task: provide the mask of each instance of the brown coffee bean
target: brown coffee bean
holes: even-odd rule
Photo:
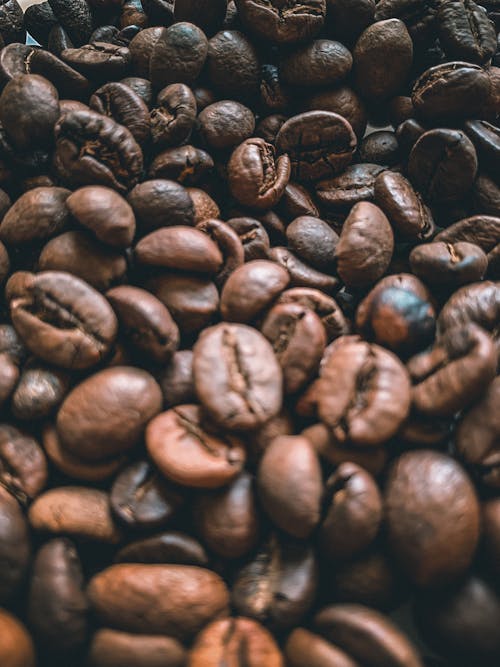
[[[370,344],[354,338],[339,339],[338,343],[334,343],[331,352],[322,365],[320,383],[321,391],[318,403],[319,414],[323,422],[328,425],[338,442],[364,446],[379,445],[395,434],[409,413],[410,403],[410,382],[407,372],[396,356],[375,344]]]
[[[220,577],[210,570],[192,566],[164,565],[118,564],[101,571],[91,579],[87,591],[94,612],[103,624],[123,631],[141,634],[151,633],[171,636],[176,639],[189,640],[210,621],[226,616],[228,612],[229,595],[226,586]]]
[[[495,333],[500,315],[500,284],[490,281],[486,281],[462,287],[457,290],[444,305],[438,318],[438,330],[441,334],[452,327],[467,325],[472,322],[478,324],[486,330],[491,332],[495,340]]]
[[[383,507],[381,494],[375,481],[369,473],[361,467],[353,463],[347,462],[341,464],[326,483],[327,512],[322,522],[320,530],[320,542],[322,550],[331,558],[345,560],[353,557],[371,544],[375,538],[380,528],[383,516]]]
[[[313,447],[309,441],[299,436],[282,436],[273,440],[266,450],[260,462],[257,477],[259,496],[263,507],[276,526],[300,540],[308,538],[319,523],[320,519],[320,507],[323,491],[322,477],[319,460]]]
[[[245,259],[244,249],[240,240],[236,232],[227,224],[219,220],[213,219],[207,219],[197,223],[196,228],[210,237],[217,245],[222,255],[223,262],[215,278],[215,283],[219,288],[223,286],[231,274],[240,266],[244,263]]]
[[[121,667],[126,664],[130,667],[183,667],[186,663],[186,649],[175,638],[156,635],[138,635],[110,629],[100,629],[93,635],[89,649],[89,667]]]
[[[451,328],[439,339],[432,350],[413,357],[408,363],[407,368],[413,383],[412,392],[412,401],[415,408],[421,413],[436,416],[450,416],[471,404],[478,392],[482,391],[495,377],[498,355],[495,343],[485,330],[472,323],[467,326]]]
[[[194,520],[201,537],[208,547],[215,553],[225,558],[239,558],[249,553],[253,548],[257,546],[260,534],[260,520],[252,478],[248,473],[242,473],[227,486],[222,489],[198,495],[193,506]]]
[[[4,487],[24,505],[41,493],[46,485],[48,475],[46,458],[37,440],[33,437],[8,424],[0,424],[0,485]]]
[[[178,181],[180,184],[191,185],[195,184],[202,180],[214,168],[214,163],[212,157],[205,151],[191,145],[182,146],[166,149],[154,158],[148,170],[148,177],[155,180],[160,179],[172,179]]]
[[[349,165],[341,175],[321,181],[315,185],[317,199],[324,209],[333,213],[348,213],[356,203],[373,201],[374,197],[375,178],[386,169],[383,166],[366,163]]]
[[[191,565],[203,567],[208,565],[208,557],[202,545],[194,538],[186,534],[174,531],[168,531],[129,543],[118,552],[115,558],[115,562],[128,562]]]
[[[197,229],[185,226],[174,226],[156,230],[139,241],[134,250],[136,260],[140,265],[165,268],[166,269],[211,274],[217,273],[222,264],[222,255],[216,244],[205,234]]]
[[[160,412],[162,404],[161,390],[150,374],[138,368],[121,366],[103,370],[89,377],[74,388],[63,402],[56,419],[57,431],[63,445],[70,453],[84,461],[100,462],[129,450],[139,442],[149,421]]]
[[[240,618],[223,619],[209,624],[197,637],[189,655],[189,667],[217,667],[224,663],[229,667],[259,667],[264,664],[268,667],[284,667],[283,658],[279,648],[272,635],[260,624],[250,619],[239,617]]]
[[[255,128],[255,116],[249,108],[238,102],[230,100],[223,100],[206,106],[198,116],[199,130],[203,139],[210,148],[217,150],[233,149],[253,135]]]
[[[132,209],[125,199],[113,190],[99,186],[88,186],[77,190],[68,197],[66,204],[72,214],[78,222],[90,230],[101,241],[114,247],[121,248],[126,248],[130,246],[135,234],[135,217]]]
[[[119,286],[108,291],[105,296],[111,304],[117,316],[121,332],[129,345],[152,360],[161,363],[168,362],[174,354],[179,344],[179,331],[167,308],[155,297],[145,290],[130,286]]]
[[[172,357],[169,364],[163,368],[157,378],[163,393],[164,407],[169,408],[185,403],[191,403],[195,401],[195,395],[194,382],[192,370],[192,362],[193,354],[191,350],[182,350],[176,352]]]
[[[196,225],[208,219],[216,219],[220,218],[220,211],[219,207],[212,197],[207,193],[205,191],[198,188],[188,187],[190,188],[186,188],[192,202],[194,209],[194,220]]]
[[[31,637],[26,629],[18,619],[6,610],[0,608],[0,658],[1,664],[5,667],[36,667],[35,648]]]
[[[232,430],[249,430],[261,425],[279,412],[282,402],[282,376],[281,369],[270,345],[260,333],[245,325],[222,323],[204,331],[194,347],[193,369],[196,392],[201,403],[216,423]]]
[[[268,254],[268,258],[280,265],[287,270],[290,276],[290,285],[293,287],[300,287],[318,289],[328,293],[332,293],[337,291],[339,287],[339,282],[337,277],[319,271],[304,262],[285,247],[280,246],[276,246],[271,248]]]
[[[334,254],[339,238],[338,234],[326,223],[320,219],[307,215],[302,215],[295,218],[292,223],[288,225],[286,232],[288,245],[292,251],[300,257],[304,262],[308,263],[320,271],[331,272],[334,264]]]
[[[277,303],[297,303],[314,312],[319,316],[324,326],[328,341],[329,342],[342,335],[350,333],[350,324],[347,320],[336,302],[333,298],[314,288],[306,288],[298,287],[283,291]]]
[[[410,252],[410,264],[413,272],[429,284],[458,286],[464,284],[478,281],[482,279],[488,267],[488,257],[480,247],[474,244],[466,242],[448,243],[434,241],[433,243],[417,246]]]
[[[15,497],[0,484],[0,600],[2,604],[10,600],[22,582],[27,572],[31,554],[31,548],[28,524],[19,504]]]
[[[226,434],[213,433],[205,428],[201,422],[202,416],[199,406],[193,405],[181,405],[159,415],[150,422],[146,431],[146,446],[151,457],[162,474],[174,482],[187,486],[201,488],[215,488],[225,485],[238,476],[244,466],[246,454],[241,442],[233,436]]]
[[[109,352],[116,336],[117,322],[111,307],[103,297],[85,282],[67,273],[47,271],[37,274],[20,272],[13,275],[6,286],[6,294],[9,300],[12,322],[30,350],[43,360],[65,368],[82,369],[95,365]]]
[[[343,226],[335,252],[338,273],[348,287],[360,287],[365,286],[381,278],[387,269],[391,260],[394,246],[394,239],[392,229],[384,213],[375,205],[365,201],[357,204],[353,207]]]
[[[295,628],[289,636],[285,646],[285,653],[289,667],[302,667],[306,664],[310,667],[328,667],[331,665],[337,667],[358,667],[359,663],[356,662],[340,649],[325,640],[319,636],[303,628]]]
[[[204,65],[208,51],[208,42],[206,36],[196,25],[186,22],[179,22],[163,30],[153,45],[149,63],[149,77],[154,87],[160,89],[168,85],[177,83],[192,84],[196,80]]]
[[[283,6],[278,2],[268,2],[261,0],[254,2],[250,0],[237,0],[236,4],[243,23],[246,26],[260,38],[279,44],[293,44],[309,40],[320,31],[325,21],[326,9],[326,4],[324,0],[310,0],[300,1],[294,0]]]
[[[57,643],[60,651],[64,653],[83,648],[88,633],[88,605],[84,588],[84,580],[81,563],[75,547],[70,540],[63,538],[56,538],[44,544],[36,554],[28,597],[28,616],[30,624],[38,641],[47,646]]]
[[[462,575],[468,568],[474,555],[479,536],[479,506],[473,486],[461,466],[447,455],[429,450],[406,452],[393,464],[385,490],[386,526],[390,548],[406,575],[416,584],[421,587],[440,585],[452,581]]]
[[[153,230],[169,224],[174,225],[194,225],[194,210],[193,201],[184,187],[174,181],[157,179],[159,180],[147,180],[134,187],[128,195],[127,199],[133,210],[136,218],[138,231],[141,236]]]
[[[134,90],[122,82],[108,82],[95,91],[88,101],[91,109],[109,117],[128,129],[139,145],[142,145],[150,139],[150,121],[149,110],[146,104]]]

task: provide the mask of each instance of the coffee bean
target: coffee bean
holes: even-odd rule
[[[280,44],[291,44],[308,40],[320,31],[324,23],[326,11],[326,0],[293,0],[284,5],[275,1],[258,0],[254,3],[250,0],[237,0],[236,5],[243,24],[259,37]]]
[[[453,244],[436,241],[429,244],[414,247],[410,255],[410,264],[414,273],[430,284],[459,285],[477,281],[482,279],[488,267],[488,259],[485,253],[475,244],[464,242],[458,242]]]
[[[186,662],[186,651],[180,642],[171,637],[156,635],[140,635],[109,629],[100,629],[93,635],[89,649],[89,664],[93,667],[118,667],[125,663],[133,667],[182,667]]]
[[[196,114],[197,110],[195,97],[190,88],[186,84],[176,83],[165,87],[158,95],[150,115],[151,137],[154,144],[161,147],[178,145],[189,139],[196,122]]]
[[[213,169],[214,165],[213,158],[204,150],[188,145],[167,149],[158,155],[151,164],[148,173],[149,178],[154,180],[159,179],[173,179],[178,181],[179,183],[188,185],[197,183],[209,172]]]
[[[139,145],[143,145],[150,137],[150,127],[149,110],[145,103],[130,87],[118,82],[106,83],[94,93],[88,102],[91,109],[111,118],[128,129]]]
[[[280,76],[285,83],[304,86],[324,86],[338,84],[348,76],[352,66],[352,56],[348,49],[341,43],[332,40],[318,39],[282,58],[279,65]]]
[[[285,648],[285,653],[290,667],[300,667],[305,663],[311,665],[311,667],[322,667],[330,664],[334,664],[339,667],[356,667],[356,663],[345,653],[340,649],[323,639],[319,636],[303,628],[295,628],[289,636]]]
[[[369,164],[356,164],[347,167],[340,176],[321,181],[316,184],[316,195],[321,205],[328,211],[348,211],[357,203],[374,200],[374,193],[375,181],[378,175],[386,171],[382,166]]]
[[[455,0],[449,3],[439,3],[437,15],[437,23],[440,42],[446,54],[451,58],[479,64],[485,63],[492,57],[496,50],[496,36],[494,26],[481,7],[472,0]]]
[[[191,84],[195,81],[202,69],[208,53],[208,42],[204,33],[194,24],[186,22],[179,22],[163,30],[155,42],[150,56],[149,73],[151,82],[157,88],[162,88],[170,84],[180,83]]]
[[[184,187],[174,181],[164,180],[149,180],[135,186],[128,195],[128,201],[134,212],[137,222],[138,230],[141,235],[153,230],[164,226],[167,221],[173,225],[194,225],[194,209],[192,200]]]
[[[94,42],[77,48],[69,48],[62,51],[61,56],[62,60],[67,63],[85,76],[103,80],[107,78],[118,78],[126,75],[130,69],[131,61],[131,55],[129,49],[126,47],[104,42]]]
[[[35,652],[35,648],[31,637],[22,623],[14,616],[4,609],[0,609],[0,658],[4,667],[35,667],[36,663]]]
[[[204,566],[208,566],[208,557],[202,545],[195,538],[183,533],[171,531],[161,533],[135,541],[120,549],[115,558],[116,562],[163,563]]]
[[[174,353],[168,365],[163,368],[160,374],[157,378],[163,393],[164,406],[168,408],[187,403],[192,403],[195,399],[195,393],[192,366],[193,354],[191,350],[181,350]]]
[[[375,11],[375,20],[378,21],[394,18],[398,18],[404,22],[412,38],[416,41],[424,40],[433,34],[436,26],[436,8],[433,0],[380,0],[377,4]]]
[[[0,545],[0,562],[1,566],[0,575],[0,599],[2,603],[8,602],[17,591],[27,572],[31,554],[31,543],[28,524],[19,504],[15,497],[0,484],[0,534],[1,538]]]
[[[14,427],[6,424],[0,424],[0,485],[9,491],[21,504],[25,505],[42,491],[46,485],[48,476],[47,463],[43,451],[36,439]]]

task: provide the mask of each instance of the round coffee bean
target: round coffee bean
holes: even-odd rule
[[[458,286],[464,284],[481,280],[486,272],[488,265],[488,258],[481,248],[476,245],[467,242],[447,243],[435,241],[433,243],[417,246],[412,251],[410,255],[410,264],[413,272],[429,284]]]
[[[178,22],[162,31],[161,35],[157,38],[152,49],[149,66],[149,75],[153,86],[160,89],[168,85],[177,83],[192,84],[201,72],[208,53],[208,42],[204,33],[194,24],[186,22]]]
[[[206,106],[198,116],[199,130],[206,144],[215,150],[222,150],[234,148],[253,135],[255,127],[255,117],[250,109],[238,102],[230,100],[223,100]]]

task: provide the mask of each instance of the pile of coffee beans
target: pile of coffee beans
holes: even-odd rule
[[[500,657],[500,103],[500,0],[289,0],[47,0],[23,10],[16,0],[0,0],[0,667],[499,667]],[[410,639],[390,614],[407,604],[419,635]]]

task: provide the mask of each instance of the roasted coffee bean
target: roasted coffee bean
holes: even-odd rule
[[[33,362],[24,366],[15,390],[11,398],[11,411],[16,418],[25,421],[29,421],[48,417],[52,415],[62,402],[70,387],[71,380],[67,372],[44,364]]]
[[[10,600],[21,584],[26,574],[31,554],[30,538],[28,524],[19,504],[15,497],[0,483],[0,533],[1,537],[0,546],[0,564],[2,565],[0,577],[0,599],[2,604]]]
[[[213,169],[214,163],[210,155],[205,151],[190,145],[186,145],[167,149],[157,155],[151,164],[148,173],[149,179],[173,179],[178,181],[179,183],[188,185],[197,183]]]
[[[495,28],[482,8],[472,0],[452,0],[452,2],[438,4],[437,21],[439,40],[447,56],[453,59],[466,61],[472,63],[482,64],[490,60],[497,49]]]
[[[436,25],[436,8],[433,0],[379,0],[375,10],[375,20],[379,21],[391,18],[398,18],[404,22],[412,38],[418,42],[432,35]]]
[[[128,195],[128,202],[132,206],[137,222],[138,231],[141,236],[157,228],[170,225],[194,225],[194,210],[193,201],[184,187],[174,181],[160,180],[147,180],[135,186]]]
[[[306,181],[316,180],[341,173],[351,161],[357,144],[356,137],[349,122],[341,116],[332,112],[320,111],[311,111],[292,117],[283,124],[277,136],[276,143],[278,150],[283,153],[288,154],[290,158],[293,178]]]
[[[73,0],[70,2],[63,0],[49,0],[50,7],[59,22],[68,32],[73,42],[78,46],[85,43],[88,39],[92,31],[92,16],[89,3],[84,0]]]
[[[435,332],[436,314],[431,295],[423,283],[410,274],[399,274],[383,277],[359,305],[356,314],[356,326],[366,339],[371,340],[404,355],[422,349],[432,342]]]
[[[339,281],[337,277],[330,274],[319,271],[304,262],[287,248],[279,246],[274,246],[268,253],[268,258],[288,271],[290,278],[290,285],[293,287],[300,287],[318,289],[330,294],[339,290]]]
[[[39,494],[46,486],[48,475],[46,458],[38,442],[35,438],[13,426],[1,423],[0,428],[0,485],[16,497],[21,504],[25,505]]]
[[[161,390],[150,374],[138,368],[121,366],[103,370],[89,377],[74,388],[66,398],[57,414],[57,430],[64,446],[69,452],[85,461],[101,461],[129,450],[137,444],[142,436],[147,423],[160,411],[162,403]]]
[[[38,551],[34,560],[32,578],[28,598],[28,618],[35,635],[40,643],[46,646],[57,643],[59,652],[66,653],[82,648],[87,636],[88,626],[88,604],[85,593],[82,567],[75,547],[69,539],[56,538],[43,545]]]
[[[426,201],[437,204],[449,204],[460,200],[471,188],[477,173],[478,166],[477,155],[473,144],[461,130],[435,129],[425,133],[418,139],[411,152],[408,163],[408,172],[410,180],[417,190],[421,192]]]
[[[104,85],[91,96],[89,103],[91,109],[111,118],[121,125],[125,126],[131,133],[136,141],[141,145],[149,139],[150,131],[149,111],[144,101],[127,85],[117,82],[112,82]]]
[[[476,212],[494,216],[500,216],[500,188],[494,179],[489,177],[486,173],[479,173],[473,185],[472,191],[473,207],[473,211]]]
[[[288,637],[285,647],[285,654],[287,658],[287,664],[291,667],[302,667],[303,664],[307,664],[311,667],[321,667],[331,665],[338,667],[357,667],[357,664],[342,650],[325,640],[321,637],[303,628],[295,628]]]
[[[97,290],[103,292],[115,285],[124,281],[126,277],[127,267],[127,262],[123,253],[99,241],[86,231],[69,231],[50,240],[44,247],[38,258],[37,268],[42,271],[61,272],[70,273],[84,281]]]
[[[459,577],[467,570],[474,555],[479,536],[479,506],[473,486],[462,467],[447,455],[429,450],[406,452],[395,461],[390,472],[385,491],[386,525],[390,549],[407,576],[420,587],[442,585]]]
[[[302,86],[325,86],[338,84],[348,76],[352,66],[352,55],[346,47],[339,42],[323,39],[319,39],[289,54],[283,56],[279,65],[279,74],[284,83]]]
[[[257,546],[260,534],[260,519],[252,477],[246,473],[242,473],[227,486],[219,490],[202,493],[197,496],[193,507],[194,521],[202,539],[213,552],[225,558],[239,558],[246,555]]]
[[[255,127],[255,117],[251,110],[239,102],[228,100],[224,100],[206,106],[200,113],[198,117],[199,131],[204,140],[210,148],[218,150],[233,149],[253,135]]]
[[[292,221],[296,218],[302,216],[308,216],[319,217],[319,210],[313,200],[311,195],[305,186],[293,182],[289,182],[286,187],[278,206],[279,213],[288,221]]]
[[[383,101],[396,94],[400,93],[409,76],[413,55],[413,45],[412,40],[404,23],[398,19],[393,18],[376,22],[370,26],[362,33],[357,41],[353,51],[353,69],[356,87],[362,96],[372,100]],[[391,62],[391,68],[387,68],[387,62]]]
[[[114,480],[110,493],[110,503],[113,513],[119,522],[132,529],[146,529],[157,528],[166,524],[176,512],[182,504],[183,498],[179,490],[170,485],[158,475],[151,464],[146,461],[138,461],[125,468]]]
[[[245,463],[246,453],[240,440],[236,437],[229,434],[221,434],[205,426],[202,421],[202,415],[199,405],[180,405],[157,416],[148,425],[146,433],[146,444],[149,454],[162,474],[172,481],[186,486],[200,488],[216,488],[227,484],[240,473]]]
[[[422,667],[422,663],[416,649],[409,640],[392,622],[389,618],[378,612],[362,605],[344,605],[336,604],[325,608],[316,615],[313,622],[313,628],[325,638],[350,656],[358,664],[364,664],[376,667]]]
[[[46,362],[69,369],[79,369],[88,368],[97,364],[108,354],[116,337],[117,329],[116,317],[107,301],[96,291],[86,283],[68,273],[47,271],[36,274],[20,272],[13,275],[6,286],[6,293],[10,303],[10,310],[13,324],[28,348],[35,354]]]
[[[184,84],[177,83],[169,85],[160,91],[150,115],[150,127],[152,143],[160,147],[178,145],[188,140],[195,125],[197,108],[194,95],[189,87]]]
[[[221,98],[235,99],[239,101],[251,101],[254,95],[258,95],[260,78],[260,65],[258,51],[250,39],[243,33],[236,30],[222,30],[209,40],[207,63],[206,67],[209,81],[216,89]],[[313,0],[317,2],[323,0]]]
[[[490,170],[493,175],[500,169],[500,129],[494,125],[486,121],[478,120],[469,120],[464,123],[464,129],[471,140],[474,144],[482,167]]]
[[[369,473],[356,464],[347,462],[340,465],[335,472],[326,482],[325,497],[322,502],[326,508],[326,513],[320,527],[320,543],[322,551],[330,558],[345,560],[359,553],[373,542],[379,530],[383,516],[382,497],[375,481]]]
[[[195,225],[197,229],[203,232],[213,240],[217,245],[222,255],[223,262],[216,275],[214,280],[218,288],[222,288],[230,275],[239,267],[244,263],[245,259],[243,246],[237,234],[228,224],[216,219],[207,219]]]
[[[269,631],[258,623],[248,618],[240,617],[215,621],[207,626],[198,636],[190,652],[189,663],[190,667],[214,667],[224,663],[238,667],[245,665],[249,667],[257,667],[264,664],[268,667],[283,667],[283,657],[277,644]]]
[[[151,27],[146,27],[133,37],[128,46],[131,54],[132,62],[132,71],[137,76],[148,80],[150,71],[149,67],[151,55],[157,40],[164,35],[164,28],[159,25]]]
[[[447,243],[436,241],[432,243],[416,246],[410,254],[410,264],[413,272],[429,284],[459,286],[464,284],[478,281],[482,279],[488,267],[488,257],[479,246],[467,242]]]
[[[232,603],[237,613],[255,619],[276,631],[285,630],[294,626],[302,619],[312,606],[316,592],[318,580],[318,568],[313,551],[305,542],[279,536],[273,534],[262,546],[251,560],[240,569],[235,578],[232,589]]]
[[[153,101],[153,92],[151,83],[148,79],[137,76],[130,76],[122,79],[120,82],[132,89],[144,102],[148,108],[151,108]],[[145,31],[142,31],[138,34],[141,34]]]
[[[110,187],[123,193],[132,188],[137,182],[142,171],[143,159],[141,149],[129,131],[111,119],[92,111],[73,111],[62,116],[55,127],[56,143],[56,168],[61,178],[74,186],[89,185],[101,185]]]
[[[175,638],[157,635],[139,635],[105,628],[99,630],[92,636],[88,654],[90,667],[119,667],[125,663],[131,667],[181,667],[186,664],[186,649]]]
[[[14,616],[4,609],[0,609],[0,659],[5,667],[36,667],[35,649],[33,641],[30,635],[22,623]]]
[[[186,22],[181,22],[164,29],[156,40],[152,49],[149,65],[149,75],[153,86],[160,89],[171,84],[179,83],[192,84],[201,72],[207,57],[208,49],[208,42],[206,36],[196,25]]]
[[[38,4],[31,5],[26,8],[24,14],[24,23],[28,32],[39,44],[46,45],[51,28],[58,23],[58,22],[50,6],[49,2],[45,1]],[[23,42],[24,40],[15,39],[16,42]]]
[[[208,565],[208,557],[202,545],[194,538],[186,534],[174,531],[160,533],[132,542],[120,549],[115,558],[115,562],[164,563],[187,565],[195,565],[203,567]]]
[[[354,89],[348,86],[340,86],[330,90],[317,92],[304,101],[304,111],[313,110],[322,110],[336,113],[344,117],[351,125],[358,139],[361,140],[364,135],[367,124],[367,111],[363,101]]]
[[[380,130],[369,134],[363,140],[359,148],[359,158],[361,162],[372,163],[389,166],[394,166],[399,162],[400,154],[398,141],[395,132]]]
[[[267,258],[267,254],[271,246],[269,236],[265,228],[259,220],[248,217],[230,218],[227,223],[237,234],[243,247],[245,263],[254,260],[261,260]]]
[[[334,263],[334,254],[339,238],[332,228],[320,219],[309,216],[299,216],[287,228],[286,233],[288,245],[301,259],[310,264],[315,268],[325,271],[331,270]]]
[[[303,41],[309,40],[321,30],[325,19],[326,11],[326,0],[292,0],[284,4],[276,0],[267,1],[263,0],[235,0],[239,15],[243,23],[247,27],[260,38],[279,44],[292,44]]]
[[[169,636],[182,640],[189,640],[210,621],[226,616],[228,612],[229,595],[226,586],[221,578],[210,570],[192,566],[168,565],[118,564],[101,571],[91,579],[87,591],[92,609],[103,624],[123,631],[141,634],[154,633]]]
[[[276,356],[282,368],[285,394],[293,394],[301,390],[304,386],[317,372],[327,341],[325,328],[318,315],[312,310],[297,303],[282,303],[274,306],[266,316],[261,327],[261,332],[271,343]]]
[[[394,245],[394,238],[391,226],[382,210],[370,202],[360,202],[353,207],[342,228],[340,238],[335,250],[338,274],[349,287],[361,287],[371,283],[381,277],[388,268],[392,256]]]
[[[384,166],[369,164],[356,164],[348,167],[339,176],[318,182],[315,187],[317,198],[326,211],[337,212],[349,211],[358,202],[373,201],[375,182],[378,175],[385,171]]]
[[[284,303],[299,304],[308,309],[316,313],[319,317],[325,329],[328,342],[342,335],[350,333],[350,325],[339,306],[333,298],[314,288],[303,288],[299,287],[286,290],[280,296],[277,303]]]
[[[456,291],[444,305],[438,317],[438,330],[441,334],[453,327],[467,326],[471,323],[476,323],[497,338],[495,334],[500,314],[500,283],[487,281],[462,287]]]
[[[447,417],[470,405],[474,398],[495,376],[498,355],[494,340],[485,330],[470,322],[467,326],[459,326],[450,328],[440,337],[431,351],[422,353],[409,360],[407,367],[413,383],[412,392],[412,402],[418,411],[429,415]]]
[[[396,356],[377,345],[367,343],[353,337],[334,343],[329,356],[323,361],[320,384],[321,390],[318,404],[319,414],[322,420],[331,430],[337,441],[350,443],[361,446],[376,446],[387,440],[395,434],[408,414],[410,406],[410,382],[407,372]]]
[[[65,49],[61,54],[62,60],[81,73],[85,76],[101,80],[108,78],[118,78],[126,75],[130,69],[131,63],[131,54],[127,47],[111,44],[104,42],[95,42],[91,44],[87,44],[79,48],[73,48]]]

